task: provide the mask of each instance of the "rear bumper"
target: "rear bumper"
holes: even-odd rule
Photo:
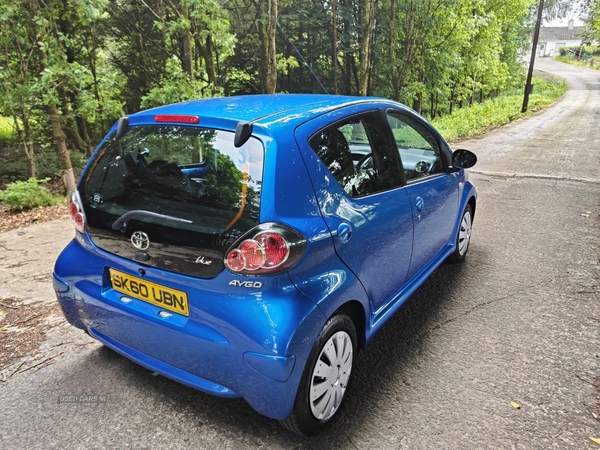
[[[218,396],[235,398],[240,396],[232,390],[213,382],[176,368],[157,359],[153,358],[104,335],[93,328],[89,328],[90,335],[108,347],[140,365],[146,368],[190,387]]]
[[[259,413],[277,419],[286,419],[291,413],[302,372],[313,342],[326,319],[317,306],[294,287],[287,275],[260,278],[266,283],[261,290],[231,287],[228,283],[237,277],[225,271],[212,280],[203,280],[159,271],[144,266],[148,280],[188,292],[190,316],[186,317],[178,314],[163,318],[158,315],[162,308],[135,299],[122,302],[123,296],[111,288],[107,275],[108,267],[138,276],[140,264],[114,256],[96,248],[81,234],[61,254],[56,263],[53,282],[58,300],[67,320],[76,327],[88,330],[91,335],[110,348],[142,366],[188,386],[222,397],[242,397]]]

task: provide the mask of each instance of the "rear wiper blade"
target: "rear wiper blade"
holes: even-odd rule
[[[179,222],[191,224],[193,222],[189,220],[167,215],[152,212],[143,210],[133,210],[124,214],[117,219],[112,225],[112,229],[125,233],[127,228],[128,221],[135,217],[151,217],[165,220],[169,220]]]

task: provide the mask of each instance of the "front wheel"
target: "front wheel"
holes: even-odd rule
[[[312,436],[317,434],[330,424],[337,415],[341,406],[350,382],[352,366],[357,352],[357,338],[355,326],[351,319],[343,313],[337,313],[327,321],[316,340],[308,359],[302,377],[291,416],[287,419],[280,421],[284,426],[295,433],[307,436]]]
[[[467,205],[462,215],[455,243],[455,251],[449,258],[449,262],[458,263],[465,259],[471,238],[473,217],[471,205]]]

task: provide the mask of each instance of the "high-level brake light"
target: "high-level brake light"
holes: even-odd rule
[[[197,116],[187,115],[165,114],[158,114],[154,116],[155,123],[156,122],[181,123],[188,124],[197,124],[200,122],[200,118]]]

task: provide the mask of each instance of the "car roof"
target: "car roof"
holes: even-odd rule
[[[162,106],[135,114],[130,117],[160,114],[171,114],[196,115],[204,117],[237,122],[242,121],[260,124],[268,128],[272,128],[284,122],[289,126],[290,122],[301,122],[336,109],[353,104],[378,101],[391,102],[380,98],[315,94],[258,94],[230,97],[221,97],[202,99]]]

